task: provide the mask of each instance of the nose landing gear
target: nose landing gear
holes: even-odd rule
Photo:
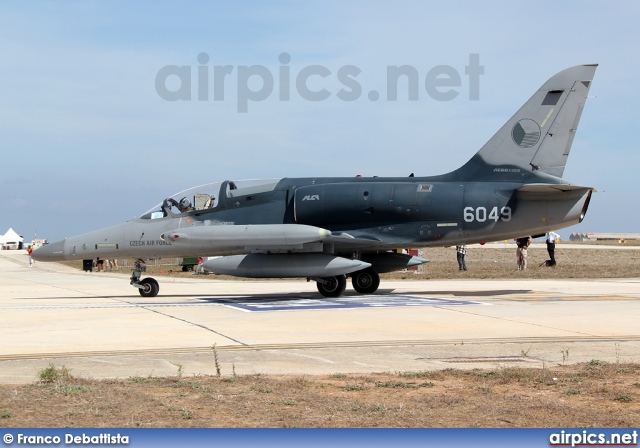
[[[154,297],[158,295],[159,289],[159,284],[154,278],[148,277],[140,280],[141,274],[146,271],[146,265],[142,259],[137,259],[130,279],[130,284],[138,289],[139,294],[143,297]]]

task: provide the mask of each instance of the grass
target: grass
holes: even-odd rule
[[[91,386],[83,385],[68,384],[64,384],[56,387],[50,392],[55,393],[59,393],[65,395],[77,393],[87,393],[92,391]]]
[[[168,361],[173,365],[176,366],[177,370],[177,376],[178,378],[182,378],[184,371],[184,366],[181,364],[172,361]]]
[[[50,365],[40,370],[38,374],[38,378],[42,384],[55,384],[59,386],[67,382],[72,378],[68,369],[64,366],[57,368],[52,364],[48,364]]]
[[[344,386],[343,385],[342,390],[349,392],[350,391],[361,391],[365,390],[365,386],[363,385],[354,384],[352,385],[348,384]]]
[[[138,376],[133,376],[128,378],[128,381],[135,383],[143,383],[149,380],[149,378],[146,378]]]
[[[66,375],[64,384],[42,381],[40,377],[30,385],[0,385],[0,417],[4,427],[382,427],[640,427],[640,389],[638,385],[639,364],[598,363],[594,368],[593,362],[544,369],[512,368],[410,372],[385,372],[362,375],[351,374],[306,376],[236,375],[232,383],[217,375],[186,378],[177,377],[111,380],[90,380]],[[64,369],[50,365],[45,368],[59,372]]]
[[[416,389],[422,387],[432,387],[436,385],[431,382],[425,382],[417,384],[415,383],[411,383],[400,381],[388,381],[384,382],[376,382],[374,387],[397,388],[403,388]]]
[[[216,374],[219,378],[221,375],[221,370],[219,362],[218,353],[216,348],[216,344],[213,344],[212,349],[214,357],[215,368],[216,370]]]

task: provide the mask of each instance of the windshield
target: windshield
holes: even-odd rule
[[[227,198],[233,198],[241,196],[252,195],[273,191],[281,179],[254,179],[249,180],[217,182],[194,187],[184,190],[169,197],[142,215],[139,219],[157,219],[167,216],[169,211],[175,215],[195,211],[214,209],[219,206],[221,194]]]

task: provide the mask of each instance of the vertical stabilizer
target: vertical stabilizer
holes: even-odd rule
[[[520,109],[481,149],[471,160],[455,173],[461,180],[511,180],[522,179],[532,172],[544,173],[561,178],[563,173],[597,64],[575,66],[564,70],[551,77]]]

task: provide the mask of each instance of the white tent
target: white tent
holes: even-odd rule
[[[0,246],[4,249],[9,249],[16,250],[21,247],[23,242],[23,238],[19,235],[11,228],[3,235],[0,235]]]

